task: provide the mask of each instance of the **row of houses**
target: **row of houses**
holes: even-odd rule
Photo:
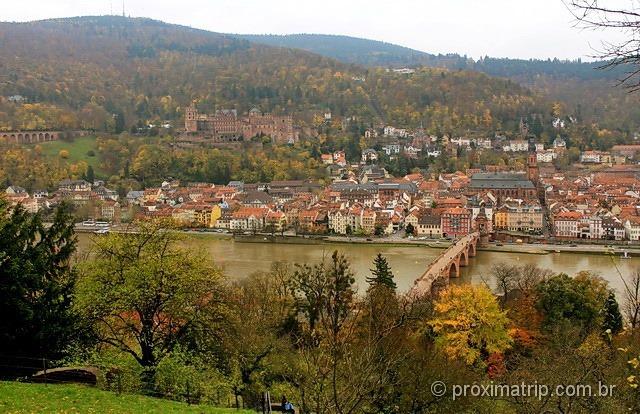
[[[640,236],[640,221],[632,218],[629,218],[624,221],[615,216],[605,215],[589,215],[576,211],[564,211],[557,214],[553,217],[553,225],[554,235],[559,238],[580,239],[626,240],[639,240]]]

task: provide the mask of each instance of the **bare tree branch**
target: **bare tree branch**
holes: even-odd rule
[[[602,42],[602,50],[596,52],[599,59],[606,61],[598,69],[611,69],[619,67],[624,68],[625,74],[618,82],[618,86],[626,87],[630,93],[640,90],[640,5],[638,0],[631,0],[628,8],[621,8],[618,0],[563,0],[564,4],[576,20],[575,26],[584,29],[615,31],[625,33],[627,40],[616,42]]]

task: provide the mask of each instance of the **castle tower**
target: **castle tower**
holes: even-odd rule
[[[194,102],[190,106],[185,109],[185,128],[186,132],[197,132],[198,129],[197,121],[199,114]]]
[[[484,207],[481,207],[479,212],[475,220],[476,229],[480,234],[480,246],[486,246],[489,241],[489,224]]]

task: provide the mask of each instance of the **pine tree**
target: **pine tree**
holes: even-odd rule
[[[76,243],[73,219],[65,205],[55,211],[52,226],[45,226],[40,214],[31,214],[21,207],[10,208],[6,202],[0,199],[0,316],[0,353],[7,355],[45,356],[51,358],[60,358],[71,341],[78,338],[79,332],[76,317],[72,310],[72,300],[75,281],[75,273],[71,266],[71,259],[75,251]],[[11,374],[14,367],[0,367],[0,376]]]
[[[604,305],[602,312],[604,318],[602,328],[605,333],[608,329],[612,335],[619,333],[623,327],[623,321],[615,295],[613,291],[611,291]]]
[[[374,261],[375,269],[370,269],[372,273],[373,277],[367,277],[367,281],[371,287],[380,286],[385,286],[392,289],[396,289],[396,284],[394,280],[394,276],[388,263],[385,257],[378,253]]]
[[[95,180],[95,173],[93,167],[90,165],[89,165],[85,176],[85,180],[92,184],[92,186]]]

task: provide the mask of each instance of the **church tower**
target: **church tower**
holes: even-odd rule
[[[536,152],[530,151],[528,155],[527,172],[528,179],[537,185],[539,176],[539,172],[537,162],[537,157]]]

